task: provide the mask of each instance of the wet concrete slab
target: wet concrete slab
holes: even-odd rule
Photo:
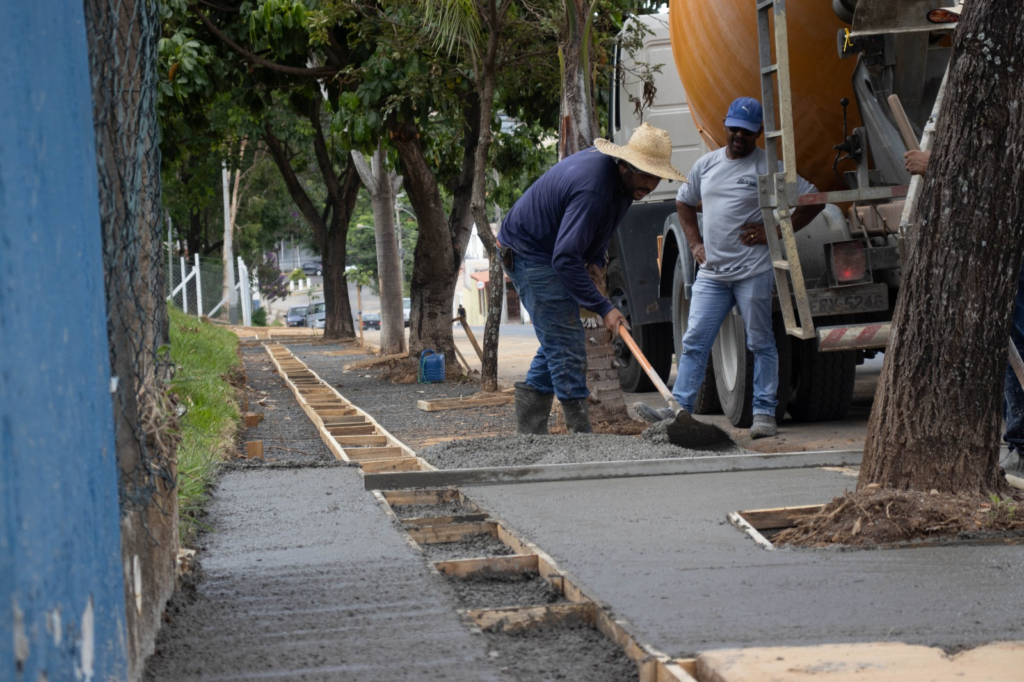
[[[855,479],[832,470],[800,470],[741,472],[464,488],[466,495],[538,545],[622,617],[634,623],[642,640],[674,656],[691,656],[710,649],[858,642],[894,641],[958,649],[1001,640],[1024,640],[1024,546],[962,546],[860,551],[763,549],[727,522],[729,511],[822,503],[855,486]]]
[[[157,654],[150,659],[146,679],[167,681],[280,679],[299,680],[505,680],[489,657],[487,641],[461,624],[449,586],[402,537],[371,496],[364,492],[357,471],[342,467],[317,468],[301,467],[232,471],[222,474],[206,517],[214,531],[203,537],[202,574],[194,601],[176,611],[161,633]]]

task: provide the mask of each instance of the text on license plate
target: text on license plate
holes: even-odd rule
[[[888,309],[888,289],[884,285],[875,291],[855,293],[824,293],[808,297],[812,316],[881,311]]]

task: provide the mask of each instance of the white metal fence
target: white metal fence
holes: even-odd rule
[[[185,313],[215,317],[229,301],[223,296],[223,261],[216,259],[201,259],[197,254],[192,261],[186,261],[185,257],[180,257],[177,267],[172,267],[168,275],[171,291],[166,300],[178,307]],[[249,327],[252,323],[252,306],[255,283],[251,281],[249,270],[240,257],[237,260],[237,282],[235,287],[242,324]]]

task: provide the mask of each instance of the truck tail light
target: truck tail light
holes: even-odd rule
[[[929,11],[927,17],[929,22],[939,24],[946,24],[957,23],[960,19],[959,13],[943,9],[934,9]]]
[[[848,241],[844,242],[833,243],[831,254],[832,260],[831,264],[833,273],[838,283],[845,284],[859,282],[865,279],[867,266],[864,245],[859,241]]]

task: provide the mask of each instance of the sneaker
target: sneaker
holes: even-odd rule
[[[753,418],[753,422],[749,432],[752,439],[757,439],[767,437],[771,437],[777,435],[777,426],[775,417],[770,415],[762,414],[756,414]]]
[[[1019,453],[1010,449],[1006,455],[1001,456],[999,463],[1005,474],[1013,475],[1020,478],[1024,478],[1024,460]]]
[[[674,417],[674,412],[670,407],[660,408],[655,408],[643,403],[635,403],[635,409],[638,416],[649,423],[657,423]]]

